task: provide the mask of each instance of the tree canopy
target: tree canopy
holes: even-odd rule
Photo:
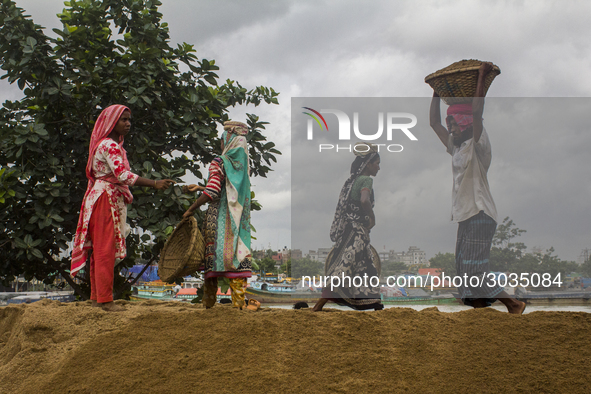
[[[456,275],[455,256],[453,253],[444,253],[438,252],[434,257],[429,260],[431,268],[441,268],[441,272],[445,273],[446,276],[451,276]]]
[[[81,203],[87,184],[85,173],[89,142],[94,123],[101,110],[112,104],[124,104],[131,108],[133,128],[125,143],[132,170],[139,175],[151,178],[170,178],[179,181],[183,175],[192,174],[201,179],[206,175],[202,169],[219,151],[218,126],[228,119],[228,108],[239,105],[277,104],[277,93],[271,88],[260,86],[248,90],[235,81],[218,82],[216,61],[197,58],[193,45],[183,43],[171,48],[168,25],[162,20],[158,0],[71,0],[58,16],[64,28],[54,30],[57,38],[48,35],[11,0],[0,0],[0,63],[2,78],[18,85],[24,96],[21,100],[5,102],[0,110],[0,211],[0,279],[6,282],[19,275],[51,282],[57,273],[67,278],[70,261],[68,246],[74,235]],[[132,187],[135,199],[128,212],[128,220],[134,231],[127,239],[128,257],[122,263],[130,267],[138,258],[149,261],[157,255],[166,237],[181,217],[192,197],[183,193],[179,185],[162,192]],[[248,114],[251,172],[253,176],[266,176],[279,153],[263,134],[266,123],[253,114]],[[251,209],[260,208],[255,202]]]
[[[564,279],[565,274],[575,271],[578,267],[575,262],[561,260],[561,259],[554,255],[554,249],[552,246],[544,252],[540,251],[534,251],[526,254],[527,246],[521,242],[513,242],[514,239],[527,231],[519,229],[513,221],[509,217],[505,217],[502,223],[498,225],[493,241],[490,258],[490,269],[494,271],[521,273],[549,273],[553,277],[560,273]]]

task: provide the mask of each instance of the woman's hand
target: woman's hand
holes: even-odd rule
[[[493,64],[490,62],[483,62],[480,67],[479,70],[479,74],[485,76],[493,69]]]
[[[205,190],[205,186],[204,186],[192,184],[184,186],[183,187],[183,193],[194,192],[199,191],[203,191]]]
[[[194,211],[193,211],[190,209],[186,211],[183,215],[183,219],[186,219],[193,216],[194,215]]]
[[[154,183],[154,188],[158,190],[164,190],[168,189],[171,185],[175,183],[173,180],[168,179],[164,179],[162,180],[156,180]]]

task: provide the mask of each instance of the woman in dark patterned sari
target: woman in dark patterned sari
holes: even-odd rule
[[[333,282],[330,278],[323,291],[321,298],[314,307],[313,311],[321,311],[324,305],[329,301],[358,310],[372,309],[377,310],[383,309],[380,297],[378,272],[377,267],[380,263],[374,259],[378,258],[372,251],[369,234],[371,228],[375,226],[373,182],[371,177],[376,175],[379,170],[380,158],[375,145],[359,143],[354,146],[356,158],[351,167],[351,174],[345,183],[340,194],[330,233],[331,239],[335,244],[326,261],[326,277],[339,277],[339,286],[332,286]]]

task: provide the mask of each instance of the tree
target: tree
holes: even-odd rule
[[[292,277],[297,278],[304,276],[311,276],[324,274],[324,264],[316,260],[313,260],[309,258],[304,258],[292,263],[291,267],[291,271]]]
[[[73,0],[65,3],[67,8],[58,16],[64,29],[54,29],[59,38],[48,37],[12,0],[0,0],[0,66],[9,82],[16,83],[25,96],[20,100],[5,102],[0,110],[0,234],[0,279],[6,283],[19,274],[51,283],[59,273],[83,296],[85,290],[71,280],[68,273],[70,258],[66,252],[75,232],[79,210],[87,183],[85,175],[89,141],[94,122],[101,110],[111,104],[122,103],[130,107],[134,125],[125,145],[133,172],[143,176],[170,178],[178,180],[188,172],[203,179],[203,163],[208,163],[219,151],[218,126],[228,119],[228,108],[236,105],[278,103],[274,89],[261,86],[248,90],[232,80],[219,84],[215,61],[197,58],[192,45],[184,43],[172,48],[169,44],[168,25],[162,22],[157,0]],[[134,230],[127,240],[128,257],[121,264],[129,267],[137,260],[154,261],[167,237],[189,204],[191,197],[176,186],[162,193],[134,187],[135,202],[129,207],[128,220]],[[253,114],[248,114],[251,172],[255,176],[265,176],[279,153],[262,133],[266,123]],[[254,201],[250,208],[259,209]]]
[[[292,270],[291,269],[292,264],[290,259],[280,267],[280,270],[285,273],[288,277],[291,277]]]
[[[258,261],[257,263],[261,271],[263,271],[267,273],[274,272],[272,273],[276,272],[275,264],[275,260],[269,257],[264,257],[264,258]]]
[[[386,277],[404,272],[408,270],[408,268],[405,263],[398,261],[384,261],[386,262],[382,262],[381,271],[382,276]]]
[[[454,253],[443,253],[439,252],[433,257],[429,260],[431,268],[440,268],[443,273],[447,276],[451,276],[456,275],[455,257]]]
[[[591,256],[584,261],[580,268],[582,272],[583,275],[587,277],[591,277]]]
[[[498,225],[495,233],[493,237],[492,244],[494,246],[505,248],[511,248],[515,247],[518,249],[525,245],[521,244],[514,244],[510,242],[512,239],[517,237],[526,232],[526,230],[519,229],[508,216],[503,219],[502,223]]]
[[[522,243],[514,243],[510,241],[526,232],[526,230],[519,229],[509,217],[505,217],[502,223],[498,225],[492,241],[491,253],[489,259],[489,266],[491,270],[496,271],[508,272],[516,269],[522,256],[526,250],[526,246]],[[522,263],[526,263],[526,258]]]
[[[576,270],[576,263],[559,259],[557,256],[553,256],[554,248],[550,247],[545,253],[538,252],[532,253],[526,253],[527,248],[525,244],[520,242],[510,242],[515,238],[526,232],[526,230],[519,229],[509,217],[506,217],[498,227],[493,238],[493,245],[489,259],[490,263],[490,269],[493,271],[520,273],[536,273],[540,274],[549,273],[553,278],[560,273],[563,278],[565,274]]]

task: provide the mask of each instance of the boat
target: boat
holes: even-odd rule
[[[6,292],[0,293],[0,305],[3,306],[11,304],[17,304],[30,303],[45,299],[48,299],[63,302],[72,302],[76,300],[76,298],[73,291],[33,291],[31,292]]]
[[[315,303],[321,296],[321,289],[311,287],[307,288],[303,287],[299,283],[295,285],[290,285],[282,283],[272,283],[264,281],[258,281],[250,283],[246,291],[248,298],[253,298],[262,303],[271,304],[286,304],[300,302]],[[407,289],[390,287],[382,287],[381,295],[382,303],[386,305],[434,305],[459,304],[458,300],[450,293],[432,295],[419,288],[411,288]]]
[[[173,299],[175,285],[166,283],[160,280],[155,280],[157,281],[147,282],[133,286],[131,300],[145,299],[156,299],[169,300]]]
[[[591,291],[529,291],[527,292],[516,295],[517,299],[529,305],[535,306],[553,305],[584,306],[591,305]]]

